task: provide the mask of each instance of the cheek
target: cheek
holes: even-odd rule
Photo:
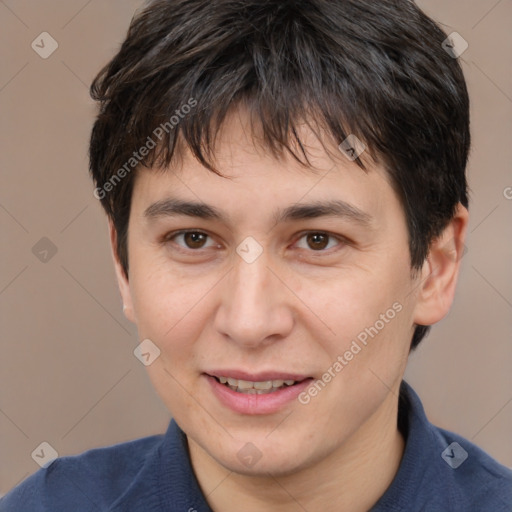
[[[203,319],[207,318],[208,299],[207,292],[213,286],[209,278],[199,279],[186,279],[168,271],[164,272],[157,269],[150,274],[134,277],[131,286],[137,318],[137,328],[140,341],[149,337],[160,349],[160,356],[150,365],[146,369],[154,387],[167,407],[173,414],[180,415],[182,410],[191,414],[197,409],[197,402],[194,398],[197,394],[197,370],[200,353],[196,340],[200,338],[204,325]],[[202,421],[199,413],[196,419]]]
[[[347,421],[343,416],[349,410],[357,417],[365,417],[385,398],[391,388],[399,384],[399,378],[405,369],[411,332],[410,328],[412,315],[410,300],[405,298],[409,290],[408,281],[403,272],[394,271],[391,265],[386,269],[377,269],[373,272],[362,272],[356,277],[338,282],[328,288],[328,301],[325,294],[316,294],[317,303],[325,321],[330,325],[335,335],[322,337],[323,348],[330,358],[324,365],[322,380],[327,381],[325,400],[318,400],[312,408],[318,408],[318,414],[322,414],[322,408],[334,402],[340,405],[329,413],[337,419],[331,425]]]
[[[174,362],[184,357],[185,353],[189,354],[194,346],[191,340],[198,339],[202,326],[202,321],[207,303],[208,293],[215,284],[216,280],[211,276],[206,275],[201,278],[191,278],[177,272],[171,272],[168,268],[149,265],[145,268],[152,268],[150,273],[134,273],[133,278],[130,284],[137,321],[138,334],[140,339],[148,338],[158,345],[164,358],[172,354]]]
[[[339,437],[340,428],[348,435],[358,424],[368,418],[379,406],[399,383],[407,361],[410,332],[409,324],[411,315],[410,306],[405,300],[401,286],[394,286],[392,281],[375,286],[378,281],[362,279],[344,287],[340,285],[339,289],[343,292],[335,303],[332,299],[322,311],[336,334],[322,339],[323,347],[329,356],[328,360],[323,357],[323,374],[309,403],[311,418],[327,417],[325,427],[334,438]]]
[[[393,276],[389,271],[386,278],[382,279],[382,272],[361,272],[335,282],[322,288],[317,288],[317,292],[310,292],[312,303],[319,316],[331,330],[333,335],[326,340],[331,346],[338,349],[350,344],[352,340],[358,339],[363,343],[379,334],[393,330],[402,325],[400,321],[404,307],[404,296],[403,287],[400,283],[400,276]]]

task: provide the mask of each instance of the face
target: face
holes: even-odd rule
[[[403,373],[413,330],[416,301],[409,260],[408,236],[403,209],[383,170],[375,165],[366,173],[343,156],[331,161],[316,138],[305,127],[301,135],[307,144],[315,170],[304,169],[290,157],[277,161],[256,144],[242,114],[229,117],[220,134],[216,154],[218,167],[227,178],[220,177],[202,167],[189,154],[179,167],[161,171],[143,169],[138,173],[134,187],[128,233],[129,281],[120,277],[121,289],[129,316],[137,325],[140,340],[150,339],[161,353],[147,369],[155,388],[188,438],[218,463],[232,471],[249,474],[286,474],[309,466],[344,447],[355,436],[378,429],[391,409]],[[203,203],[208,208],[183,208],[183,202]]]

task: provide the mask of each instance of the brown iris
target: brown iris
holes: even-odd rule
[[[317,250],[321,250],[325,248],[328,244],[329,236],[325,234],[321,233],[312,233],[307,235],[307,241],[309,246],[313,249]]]
[[[190,248],[197,249],[201,248],[206,240],[207,236],[206,234],[197,232],[189,232],[187,233],[183,233],[184,238],[186,245]]]

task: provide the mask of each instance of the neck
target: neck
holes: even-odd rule
[[[364,512],[369,510],[387,490],[398,470],[405,445],[404,440],[397,427],[398,405],[396,395],[390,392],[385,402],[355,433],[327,457],[295,473],[282,476],[249,476],[233,473],[219,464],[194,442],[188,438],[189,449],[192,465],[200,486],[214,512],[239,512],[239,503],[244,503],[244,512],[254,512],[264,510],[276,510],[277,505],[282,512],[302,510],[342,510],[346,512]]]

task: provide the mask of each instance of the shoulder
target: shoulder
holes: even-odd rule
[[[476,445],[462,436],[434,425],[428,420],[420,399],[413,389],[403,380],[400,392],[398,421],[399,427],[406,441],[404,454],[398,471],[393,482],[374,510],[381,512],[390,510],[436,512],[440,510],[449,510],[455,512],[478,512],[485,510],[496,512],[510,512],[512,508],[512,470],[502,465]]]
[[[70,510],[81,512],[103,509],[110,506],[131,484],[136,478],[139,472],[154,458],[162,443],[163,435],[156,435],[97,449],[92,449],[78,455],[58,458],[46,468],[39,470],[21,483],[0,500],[0,512],[34,512]]]
[[[493,510],[493,512],[510,512],[512,508],[512,470],[501,464],[472,442],[459,435],[447,430],[437,427],[433,427],[442,448],[441,457],[444,462],[443,466],[445,478],[450,482],[453,493],[458,501],[465,503],[467,510]]]

